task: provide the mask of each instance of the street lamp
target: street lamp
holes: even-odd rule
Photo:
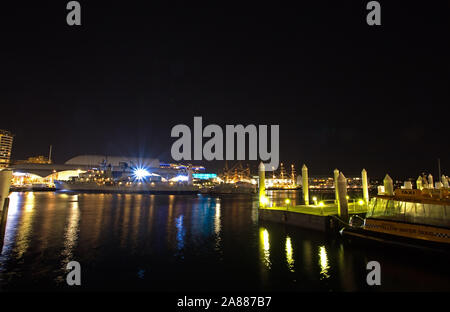
[[[290,199],[286,199],[285,201],[287,209],[288,210],[290,202]]]

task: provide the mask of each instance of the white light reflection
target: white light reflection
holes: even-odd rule
[[[293,249],[292,246],[291,239],[288,235],[286,238],[286,248],[285,246],[286,252],[286,258],[288,267],[291,272],[295,272],[294,267]]]
[[[34,209],[35,205],[35,196],[33,192],[28,192],[25,197],[24,205],[25,209],[22,212],[18,226],[17,234],[16,239],[15,237],[16,242],[14,250],[16,253],[16,258],[19,259],[25,254],[29,247],[32,235],[33,227],[33,218],[35,213]]]
[[[270,253],[270,247],[269,234],[266,228],[260,228],[260,242],[262,249],[262,260],[265,265],[270,269],[271,268]]]
[[[215,211],[214,221],[215,241],[215,249],[218,250],[220,249],[221,238],[220,233],[221,235],[221,206],[220,202],[216,202]]]
[[[328,273],[329,268],[327,253],[325,247],[326,246],[320,246],[319,249],[319,262],[321,270],[320,275],[321,275],[321,279],[324,278],[329,278],[330,276]]]

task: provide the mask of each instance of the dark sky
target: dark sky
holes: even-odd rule
[[[124,1],[118,2],[82,1],[82,26],[69,28],[66,23],[66,1],[36,1],[2,4],[0,12],[0,78],[1,128],[15,133],[13,159],[48,153],[48,145],[53,144],[55,162],[62,162],[78,154],[139,155],[170,161],[171,129],[176,124],[193,124],[193,116],[203,116],[204,124],[280,124],[280,159],[287,164],[307,164],[311,175],[331,174],[335,166],[348,175],[358,174],[364,166],[373,178],[389,173],[395,178],[413,177],[425,170],[437,175],[437,158],[441,159],[442,170],[450,175],[449,114],[449,1],[380,1],[382,26],[367,26],[365,1],[320,1],[284,3],[242,2],[209,1],[204,4],[191,2],[180,5],[166,1]],[[211,171],[222,167],[224,162],[203,162]]]

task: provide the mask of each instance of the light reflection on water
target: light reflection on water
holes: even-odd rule
[[[320,262],[319,260],[321,270],[320,273],[323,279],[324,278],[329,278],[330,276],[328,273],[330,268],[329,265],[327,254],[327,252],[325,246],[320,246],[319,248],[319,252]]]
[[[77,199],[76,199],[70,203],[69,213],[68,215],[65,236],[64,245],[64,249],[62,254],[65,258],[63,264],[65,265],[73,259],[73,250],[76,245],[78,238],[78,227],[80,216]],[[74,196],[77,197],[77,195]]]
[[[177,247],[178,251],[180,251],[184,248],[185,230],[183,226],[183,215],[181,215],[176,219],[177,235]]]
[[[294,272],[294,265],[293,250],[292,246],[291,239],[288,235],[286,238],[286,259],[288,267],[291,272]]]
[[[16,244],[13,252],[17,254],[18,259],[23,258],[22,257],[29,247],[30,241],[30,237],[32,233],[33,228],[32,226],[33,216],[35,212],[34,209],[34,197],[33,193],[28,193],[26,197],[25,196],[23,216],[18,225]]]
[[[425,265],[427,257],[418,255],[413,257],[397,252],[387,253],[353,247],[319,233],[273,223],[259,222],[257,205],[251,197],[231,196],[213,197],[205,196],[101,194],[40,193],[12,193],[0,262],[0,290],[46,290],[65,289],[66,264],[73,259],[81,263],[83,275],[82,289],[93,290],[241,290],[270,289],[293,290],[367,290],[365,279],[365,264],[370,260],[379,260],[385,273],[381,290],[422,289],[418,279],[439,290],[449,290],[444,265]],[[430,257],[429,263],[440,260]]]
[[[220,200],[218,197],[216,200],[215,212],[214,221],[215,242],[215,249],[218,251],[220,251],[221,235],[221,211]]]
[[[265,228],[260,228],[260,239],[262,250],[262,260],[265,265],[270,269],[271,268],[270,253],[270,248],[269,233],[267,229]]]

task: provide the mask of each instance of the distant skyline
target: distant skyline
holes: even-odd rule
[[[414,177],[425,171],[437,176],[437,158],[441,159],[442,172],[449,175],[448,113],[450,72],[448,39],[449,3],[434,1],[425,7],[404,1],[394,3],[382,1],[382,26],[370,27],[366,24],[366,2],[353,1],[309,3],[291,7],[274,4],[268,6],[258,3],[236,7],[210,3],[205,7],[184,4],[179,7],[134,2],[120,3],[80,1],[82,8],[82,25],[77,28],[67,27],[65,3],[43,3],[37,1],[26,4],[3,4],[0,21],[1,49],[1,101],[3,119],[0,127],[15,134],[12,159],[48,154],[49,145],[53,145],[53,160],[59,164],[79,154],[100,154],[154,157],[170,163],[171,127],[181,123],[192,125],[193,116],[202,116],[206,124],[280,124],[280,160],[286,164],[294,163],[297,168],[306,162],[312,175],[330,175],[335,167],[352,177],[365,168],[371,176],[381,177],[388,173],[394,178]],[[224,166],[224,162],[196,162],[215,172]],[[257,162],[250,162],[254,171]]]

